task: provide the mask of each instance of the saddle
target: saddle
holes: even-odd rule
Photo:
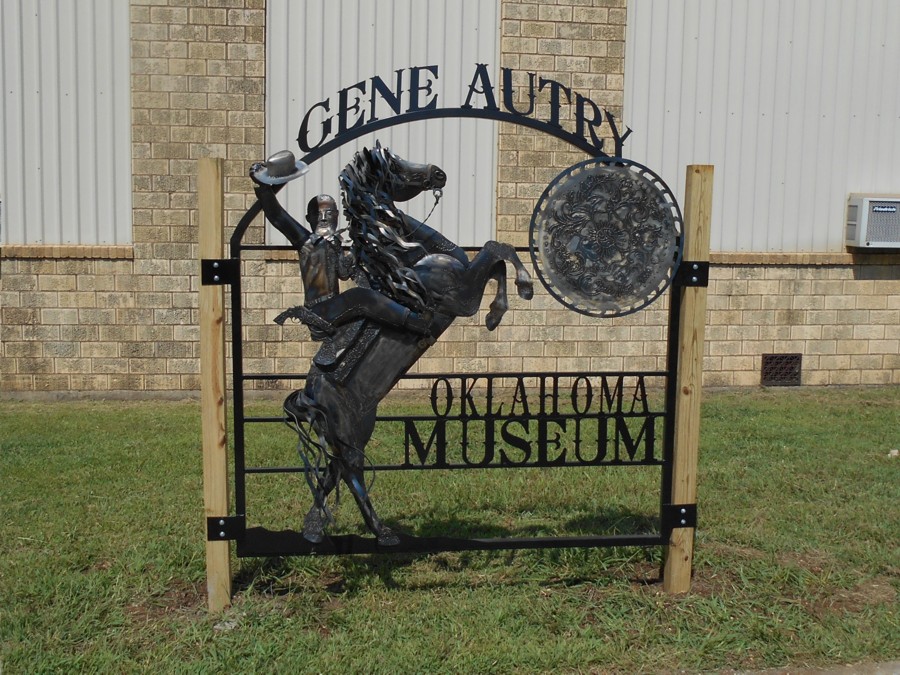
[[[337,382],[343,382],[365,354],[379,331],[377,325],[362,318],[338,327],[323,319],[303,305],[288,309],[277,316],[274,321],[282,326],[288,318],[296,320],[308,326],[312,339],[323,343],[313,358],[313,363]]]

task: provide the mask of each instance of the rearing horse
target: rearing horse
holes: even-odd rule
[[[394,545],[400,540],[380,521],[371,502],[364,481],[365,448],[374,430],[377,406],[397,382],[458,316],[472,316],[478,312],[488,279],[495,279],[498,287],[485,322],[488,330],[496,329],[508,307],[506,288],[506,262],[513,264],[518,295],[527,300],[533,296],[532,280],[512,246],[489,240],[471,261],[463,250],[440,233],[398,209],[395,202],[406,201],[427,190],[439,191],[446,183],[446,174],[434,165],[410,163],[377,144],[375,149],[359,151],[340,174],[344,213],[349,222],[349,232],[359,271],[357,281],[430,318],[430,337],[364,319],[340,328],[334,339],[341,343],[340,359],[314,360],[303,389],[294,392],[285,400],[285,413],[307,446],[318,448],[328,459],[322,470],[307,466],[307,475],[314,494],[314,503],[304,520],[303,536],[313,543],[321,542],[329,516],[325,500],[341,479],[347,484],[367,524],[381,545]]]

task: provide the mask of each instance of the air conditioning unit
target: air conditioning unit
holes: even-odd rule
[[[846,223],[846,244],[851,247],[870,248],[900,248],[900,195],[849,194]]]

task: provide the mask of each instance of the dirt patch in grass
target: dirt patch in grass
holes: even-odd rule
[[[630,583],[636,587],[650,587],[659,586],[662,581],[662,575],[660,563],[656,563],[648,561],[642,561],[634,563],[632,572],[629,576]]]
[[[201,584],[193,584],[180,580],[174,580],[162,594],[152,596],[140,603],[134,603],[126,606],[126,614],[133,623],[155,623],[161,620],[177,615],[197,615],[205,611],[205,596],[201,588]]]
[[[778,555],[777,562],[784,567],[796,567],[817,575],[822,573],[833,566],[833,558],[824,552],[816,551],[808,551],[804,552],[789,552]]]
[[[690,593],[699,597],[720,597],[732,594],[741,586],[741,581],[739,576],[728,567],[720,568],[705,568],[695,569],[691,582],[691,588]]]
[[[835,589],[831,594],[816,599],[808,604],[809,611],[819,618],[832,614],[858,613],[870,607],[894,603],[897,599],[897,592],[887,577],[876,577],[859,584],[851,589]]]
[[[698,545],[698,548],[702,547],[703,551],[713,558],[721,560],[726,559],[733,558],[741,561],[766,559],[767,555],[764,551],[753,547],[736,544],[711,541],[706,541]]]

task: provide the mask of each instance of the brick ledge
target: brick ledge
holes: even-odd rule
[[[822,253],[774,252],[711,252],[709,261],[714,264],[737,265],[893,265],[900,264],[900,251],[893,253],[884,252],[874,253],[854,253],[844,252]]]
[[[710,262],[719,265],[826,265],[900,265],[900,251],[893,253],[849,253],[845,252],[825,253],[763,252],[714,252],[710,254]],[[253,259],[263,259],[269,261],[297,261],[297,253],[291,250],[269,250],[267,251],[254,251],[246,257]],[[527,253],[528,248],[519,248],[519,253]]]
[[[42,245],[5,245],[0,248],[0,258],[74,259],[134,259],[134,250],[132,245]]]

